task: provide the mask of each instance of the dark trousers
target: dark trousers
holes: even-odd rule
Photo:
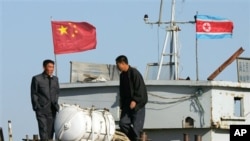
[[[119,122],[120,130],[127,135],[130,140],[132,141],[136,141],[140,136],[140,132],[142,132],[145,118],[145,107],[142,108],[136,111],[134,110],[128,109],[130,108],[123,109],[121,113],[121,117]]]
[[[53,138],[54,132],[54,123],[56,112],[47,113],[43,113],[38,111],[36,113],[37,122],[38,120],[39,133],[41,141],[45,141],[54,139]]]

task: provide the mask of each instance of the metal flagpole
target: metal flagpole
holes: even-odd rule
[[[196,47],[196,80],[198,81],[199,80],[199,76],[198,63],[198,41],[196,36],[196,45],[195,43]]]
[[[196,35],[195,47],[196,49],[195,48],[196,56],[196,79],[198,82],[199,78],[199,74],[198,61],[198,40]],[[196,23],[198,12],[196,12],[195,20],[195,24]],[[196,34],[197,34],[197,33],[196,32]]]
[[[57,59],[56,54],[54,54],[55,60],[55,75],[56,77],[58,73],[57,72]]]
[[[57,58],[55,53],[54,54],[55,67],[55,75],[56,77],[58,73],[57,70]],[[53,19],[52,16],[50,18],[52,23]],[[53,35],[53,34],[52,33],[52,35]]]

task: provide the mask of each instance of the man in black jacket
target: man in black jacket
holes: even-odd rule
[[[119,124],[121,131],[127,135],[131,141],[136,141],[140,136],[140,132],[142,131],[144,123],[145,115],[145,106],[148,100],[147,92],[145,84],[142,76],[138,70],[132,67],[128,64],[128,60],[126,56],[122,55],[116,58],[116,60],[117,68],[121,71],[120,78],[120,85],[119,89],[120,93],[120,106],[121,110],[122,110]]]
[[[53,76],[54,66],[54,61],[50,60],[44,60],[43,65],[44,70],[43,73],[37,75],[32,77],[31,88],[31,97],[32,107],[36,114],[37,122],[38,120],[39,133],[41,141],[46,141],[51,140],[53,139],[54,129],[54,122],[56,114],[56,113],[59,109],[58,100],[59,88],[59,84],[57,76]]]

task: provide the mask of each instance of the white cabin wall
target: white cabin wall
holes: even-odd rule
[[[223,89],[225,90],[219,89],[213,89],[212,96],[212,125],[216,128],[228,129],[230,128],[230,124],[248,124],[250,123],[249,118],[250,114],[250,110],[249,106],[250,98],[249,92],[239,91],[238,91],[235,89]],[[242,112],[242,116],[236,116],[235,113],[235,99],[233,98],[242,98],[242,107],[241,109],[243,113]],[[240,110],[239,106],[237,109]]]
[[[230,140],[230,136],[229,132],[231,132],[227,129],[212,129],[211,131],[210,129],[211,136],[211,140],[209,141],[229,141]],[[203,141],[205,141],[204,139]]]
[[[151,139],[153,141],[184,141],[184,134],[187,134],[189,139],[189,141],[195,141],[195,135],[201,135],[202,141],[213,141],[212,138],[212,133],[211,129],[207,128],[200,129],[194,128],[190,128],[192,129],[167,129],[145,130],[146,133],[148,137],[148,139]],[[223,141],[229,141],[227,140],[220,140]]]
[[[185,119],[188,117],[194,119],[194,124],[193,128],[199,128],[203,127],[205,128],[210,127],[211,107],[211,93],[208,88],[197,87],[183,86],[177,86],[179,87],[171,86],[148,86],[149,97],[149,101],[147,105],[145,128],[151,128],[149,129],[158,128],[185,128]],[[196,91],[202,89],[202,93],[195,96]],[[191,97],[188,99],[183,99],[183,101],[179,101],[183,97]],[[205,111],[202,113],[202,109]]]

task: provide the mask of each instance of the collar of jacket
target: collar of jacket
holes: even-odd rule
[[[42,74],[44,79],[45,78],[49,78],[49,75],[48,75],[44,72]],[[53,74],[50,78],[53,79],[53,77],[54,79]]]

